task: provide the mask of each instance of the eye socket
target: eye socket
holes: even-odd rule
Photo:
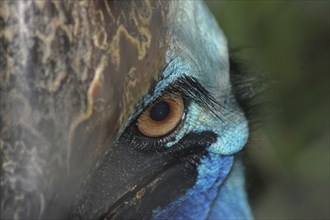
[[[168,134],[175,129],[181,120],[183,116],[184,112],[184,100],[180,94],[175,93],[173,94],[165,95],[161,97],[154,103],[150,106],[143,112],[141,114],[138,118],[136,124],[138,129],[143,135],[147,137],[154,138],[164,136]]]

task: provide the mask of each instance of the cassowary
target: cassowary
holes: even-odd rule
[[[203,2],[195,1],[55,1],[1,1],[0,21],[1,105],[0,145],[1,149],[1,218],[6,219],[247,219],[252,218],[244,186],[243,168],[237,153],[243,149],[249,137],[248,121],[240,105],[231,74],[227,40]]]

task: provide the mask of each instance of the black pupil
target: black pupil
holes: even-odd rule
[[[164,101],[161,101],[154,105],[150,111],[150,116],[153,120],[158,121],[164,120],[168,116],[170,111],[170,107],[168,103]]]

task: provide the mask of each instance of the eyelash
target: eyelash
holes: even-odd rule
[[[224,117],[222,110],[227,109],[224,105],[218,102],[215,97],[211,94],[200,84],[196,78],[187,76],[182,76],[175,81],[166,89],[159,96],[155,101],[151,103],[147,106],[143,107],[144,110],[154,103],[158,101],[161,97],[175,93],[181,94],[184,102],[184,111],[183,116],[180,122],[174,130],[167,135],[163,136],[164,137],[150,138],[145,136],[140,133],[136,126],[137,119],[139,118],[139,114],[131,121],[126,129],[117,141],[124,143],[130,148],[145,152],[164,152],[171,148],[164,147],[165,144],[169,142],[174,140],[176,136],[184,124],[188,113],[188,108],[191,102],[197,103],[200,107],[206,109],[210,112],[216,117],[223,121]]]

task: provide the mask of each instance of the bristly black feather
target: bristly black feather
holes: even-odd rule
[[[204,87],[198,81],[195,77],[188,76],[184,75],[184,76],[180,77],[174,82],[169,87],[167,92],[179,92],[185,99],[196,102],[197,104],[211,112],[214,115],[221,120],[224,121],[223,114],[221,114],[221,110],[224,109],[231,110],[229,109],[228,109],[223,105]]]
[[[247,118],[248,118],[250,130],[249,140],[244,150],[238,153],[236,157],[243,161],[244,167],[248,167],[245,171],[245,176],[246,178],[245,183],[248,195],[249,195],[250,199],[256,198],[256,195],[260,193],[265,186],[263,175],[257,167],[255,160],[255,150],[261,146],[259,141],[255,138],[260,138],[260,134],[258,130],[261,127],[267,127],[267,121],[269,121],[269,117],[273,115],[270,111],[278,108],[274,103],[274,102],[267,93],[274,82],[270,79],[266,79],[259,74],[251,72],[252,68],[248,64],[247,60],[243,60],[239,55],[242,51],[242,49],[237,49],[230,52],[230,78],[233,90],[237,101],[245,113]]]
[[[263,107],[265,103],[263,94],[268,87],[268,80],[256,74],[251,74],[251,68],[240,58],[236,55],[238,51],[230,51],[230,79],[234,95],[239,105],[242,109],[249,122],[250,129],[260,125],[263,121],[264,116],[262,112]]]

